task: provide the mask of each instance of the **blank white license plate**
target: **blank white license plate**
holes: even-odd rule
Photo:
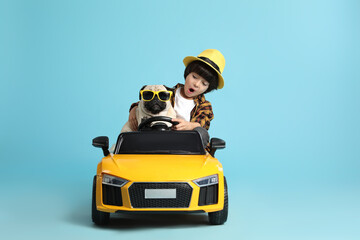
[[[176,189],[145,189],[145,199],[172,199],[176,198]]]

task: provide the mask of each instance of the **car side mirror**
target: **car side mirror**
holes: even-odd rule
[[[109,149],[108,151],[109,145],[109,138],[106,136],[101,136],[94,138],[92,142],[92,145],[95,147],[102,148],[104,156],[106,156],[110,154]]]
[[[219,149],[223,149],[227,146],[226,145],[225,141],[219,138],[211,138],[210,143],[210,155],[214,157],[215,153],[216,150]]]

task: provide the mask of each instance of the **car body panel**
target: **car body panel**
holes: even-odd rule
[[[130,154],[119,154],[115,155],[111,154],[109,156],[104,158],[99,165],[98,171],[123,178],[127,180],[145,181],[175,181],[192,180],[213,174],[219,171],[222,171],[222,165],[217,159],[208,154],[204,155],[160,155]]]
[[[97,171],[96,200],[97,210],[105,212],[130,211],[197,211],[212,212],[222,210],[224,206],[224,178],[222,164],[208,153],[204,155],[176,155],[154,154],[111,154],[103,158],[98,165]],[[157,183],[166,182],[184,182],[189,184],[193,190],[189,207],[185,208],[133,208],[131,205],[128,189],[135,182]],[[102,175],[104,173],[125,179],[129,181],[121,189],[123,202],[123,206],[115,206],[103,204],[102,197]],[[210,205],[198,206],[200,187],[191,181],[196,179],[208,176],[218,174],[218,203]]]

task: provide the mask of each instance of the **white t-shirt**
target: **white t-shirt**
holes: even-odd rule
[[[179,88],[176,90],[175,97],[175,101],[174,108],[176,112],[177,118],[179,118],[183,119],[187,121],[190,121],[190,116],[191,112],[195,105],[195,103],[193,99],[189,100],[181,96],[180,92],[181,88]]]

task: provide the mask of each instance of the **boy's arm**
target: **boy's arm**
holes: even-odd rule
[[[132,104],[131,105],[129,111],[130,112],[133,108],[138,106],[139,102],[137,102]]]
[[[189,122],[183,119],[177,118],[173,118],[172,121],[174,122],[178,122],[178,124],[173,126],[172,128],[175,130],[193,130],[197,127],[201,127],[201,125],[197,122]]]
[[[200,126],[208,130],[209,130],[210,125],[210,121],[214,118],[214,113],[213,115],[212,107],[210,102],[206,101],[198,106],[191,114],[192,115],[191,120],[191,122],[195,122],[200,124]]]
[[[130,125],[130,128],[134,131],[138,130],[137,129],[138,123],[136,116],[136,110],[138,106],[139,102],[135,102],[137,103],[133,103],[130,108],[129,113],[129,117],[128,121]]]

